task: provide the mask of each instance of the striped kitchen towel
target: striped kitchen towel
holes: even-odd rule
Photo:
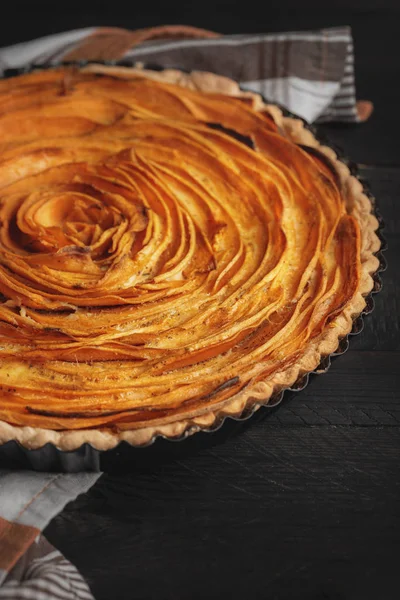
[[[93,600],[92,595],[87,584],[74,566],[65,559],[59,551],[53,548],[40,533],[52,519],[61,511],[67,503],[75,499],[78,495],[87,491],[99,477],[100,473],[59,474],[31,472],[27,471],[13,472],[0,470],[0,600]]]
[[[372,111],[372,102],[356,100],[353,44],[351,30],[348,26],[309,31],[274,34],[244,35],[220,35],[216,33],[185,26],[167,26],[133,31],[115,28],[89,28],[72,31],[0,49],[0,71],[10,68],[78,60],[115,60],[122,59],[137,63],[211,71],[237,80],[243,88],[262,93],[271,102],[277,102],[310,122],[342,121],[354,122],[367,120]]]

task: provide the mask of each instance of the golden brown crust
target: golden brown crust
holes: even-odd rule
[[[323,356],[335,351],[341,338],[348,334],[351,330],[354,317],[361,313],[365,305],[364,297],[373,289],[372,274],[378,269],[379,262],[375,254],[379,249],[380,242],[376,234],[378,223],[371,211],[372,207],[369,199],[363,192],[361,183],[351,175],[346,165],[338,160],[333,150],[320,144],[309,130],[305,128],[301,120],[284,117],[277,106],[265,105],[258,95],[241,91],[236,83],[226,78],[207,73],[184,74],[179,71],[167,70],[160,73],[117,67],[106,67],[92,65],[83,70],[87,72],[103,72],[124,78],[144,76],[163,82],[173,83],[196,90],[252,98],[256,110],[267,110],[288,138],[294,142],[318,149],[330,159],[339,175],[347,206],[348,213],[355,217],[361,228],[361,273],[358,291],[347,305],[323,331],[307,345],[306,350],[296,362],[276,374],[268,381],[255,381],[234,396],[223,400],[206,409],[199,407],[178,416],[172,415],[153,420],[151,427],[120,431],[101,429],[56,431],[31,427],[19,427],[0,421],[0,443],[13,439],[30,448],[38,448],[49,442],[63,450],[72,450],[87,442],[99,450],[114,448],[122,439],[134,445],[148,444],[156,434],[171,438],[189,435],[200,429],[210,428],[224,416],[239,416],[245,408],[266,404],[275,393],[294,384],[301,375],[315,369]]]

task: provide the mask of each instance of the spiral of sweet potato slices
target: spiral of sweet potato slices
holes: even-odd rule
[[[180,414],[191,407],[204,408],[231,396],[253,381],[267,380],[299,357],[307,344],[332,322],[357,291],[360,276],[359,225],[348,212],[335,174],[319,156],[285,138],[267,111],[255,111],[249,101],[220,94],[206,94],[138,76],[126,81],[63,68],[24,75],[0,82],[0,419],[16,425],[30,425],[57,430],[105,427],[121,430],[138,427],[155,419]]]

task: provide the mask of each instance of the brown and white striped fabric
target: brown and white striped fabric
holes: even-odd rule
[[[131,31],[115,28],[90,28],[72,31],[9,47],[0,49],[0,75],[6,68],[82,59],[93,60],[127,59],[137,63],[211,71],[237,80],[244,88],[262,93],[269,101],[277,102],[311,122],[338,121],[355,122],[367,119],[373,109],[370,102],[356,100],[353,43],[350,27],[337,27],[312,31],[251,35],[219,35],[215,33],[184,26],[169,26],[149,30]],[[190,39],[178,39],[182,35]]]
[[[10,573],[0,590],[0,600],[93,600],[93,596],[78,570],[57,550],[46,540],[44,536],[39,536]]]
[[[86,492],[98,479],[100,473],[60,474],[29,472],[12,472],[0,470],[0,600],[93,600],[92,595],[87,584],[74,566],[65,559],[59,551],[53,548],[40,533],[47,525],[66,505],[80,494]]]

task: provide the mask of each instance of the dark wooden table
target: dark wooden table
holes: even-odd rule
[[[144,6],[140,14],[120,15],[113,2],[107,13],[90,9],[75,12],[67,2],[47,19],[35,11],[18,21],[19,30],[6,26],[4,44],[38,35],[96,23],[135,27],[166,22],[185,22],[226,32],[299,29],[351,23],[355,37],[358,96],[373,99],[376,111],[368,124],[348,126],[328,125],[322,129],[345,150],[346,154],[361,164],[361,173],[369,180],[386,223],[388,271],[383,275],[384,289],[376,298],[376,309],[366,320],[364,332],[352,340],[350,350],[336,360],[328,373],[314,379],[304,391],[283,403],[277,411],[263,413],[246,427],[229,435],[224,442],[201,444],[189,452],[158,462],[141,461],[142,453],[133,464],[121,460],[121,472],[104,475],[89,493],[70,504],[50,525],[44,533],[85,575],[97,600],[125,599],[196,600],[210,598],[373,600],[398,600],[400,593],[398,566],[400,551],[400,345],[399,341],[400,255],[400,164],[399,9],[373,8],[379,3],[364,3],[363,9],[350,11],[349,3],[337,2],[337,9],[297,10],[293,2],[285,14],[273,8],[261,23],[253,9],[241,12],[224,2],[212,3],[216,10],[186,3],[175,9],[169,4],[155,16]]]

